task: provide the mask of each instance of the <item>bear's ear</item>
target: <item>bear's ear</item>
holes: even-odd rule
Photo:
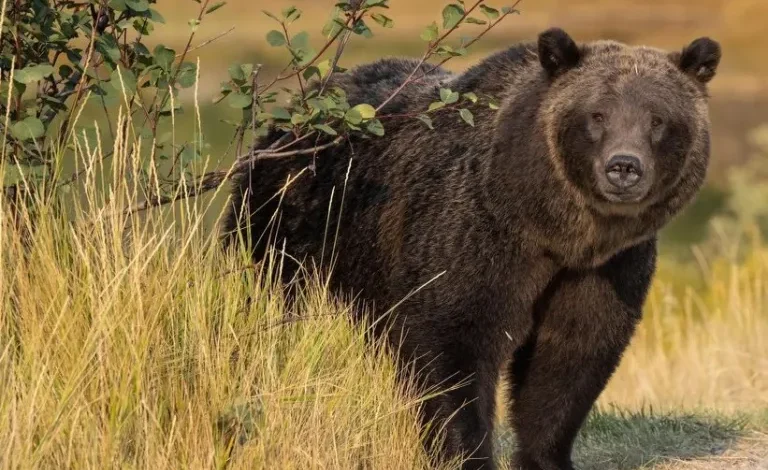
[[[721,48],[719,43],[707,37],[703,37],[695,40],[680,52],[671,53],[671,58],[683,72],[689,75],[702,84],[706,84],[714,77],[721,58]]]
[[[541,33],[538,38],[538,53],[540,62],[543,67],[551,78],[556,77],[571,68],[575,67],[579,63],[581,56],[580,51],[573,39],[563,30],[559,28],[551,28]]]

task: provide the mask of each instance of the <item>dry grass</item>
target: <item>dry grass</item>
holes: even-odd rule
[[[321,287],[308,292],[296,307],[302,321],[287,321],[280,290],[272,285],[270,265],[254,271],[243,254],[223,254],[203,222],[207,208],[202,201],[183,202],[168,210],[128,215],[121,211],[143,197],[132,175],[142,163],[132,126],[117,125],[116,129],[129,129],[114,144],[115,158],[102,160],[103,149],[84,148],[73,140],[83,177],[77,197],[65,196],[66,217],[56,213],[53,206],[38,206],[32,235],[24,231],[32,215],[22,210],[15,223],[8,203],[0,197],[0,387],[0,468],[423,468],[425,461],[414,414],[419,403],[397,390],[393,365],[383,353],[366,347],[362,332],[348,324],[344,305],[331,299]],[[600,402],[631,410],[755,412],[768,409],[768,248],[755,238],[745,257],[702,256],[699,271],[664,260],[637,337]],[[701,456],[712,441],[727,447],[742,429],[732,418],[702,419],[681,415],[601,412],[594,414],[577,449],[578,458],[597,469],[609,459],[624,462],[614,468],[639,468],[667,458]],[[677,436],[678,448],[698,449],[695,453],[668,453],[669,436]],[[508,454],[503,435],[499,447]]]
[[[99,174],[132,175],[139,162],[133,145],[118,138],[114,162],[100,169],[100,149],[79,149],[80,162],[88,168],[81,201],[70,207],[70,221],[54,215],[50,207],[41,206],[31,237],[13,227],[10,208],[0,199],[0,400],[0,468],[420,468],[424,463],[414,411],[417,404],[396,389],[392,364],[382,353],[366,349],[361,330],[350,327],[343,305],[330,301],[321,288],[308,292],[296,308],[303,321],[287,321],[279,290],[272,288],[268,267],[253,274],[241,256],[223,256],[214,236],[202,229],[202,207],[190,203],[175,207],[171,224],[161,211],[127,216],[120,210],[140,198],[129,178],[108,189]],[[23,211],[20,225],[28,226],[30,213]]]
[[[65,221],[43,206],[31,239],[11,227],[9,207],[1,204],[0,258],[0,448],[0,468],[223,468],[423,468],[424,460],[414,414],[418,403],[397,391],[393,368],[386,356],[365,346],[361,331],[350,327],[343,304],[332,301],[320,287],[306,294],[297,310],[304,320],[287,322],[279,290],[273,287],[267,268],[253,273],[242,255],[225,256],[202,226],[203,206],[187,202],[175,207],[171,218],[159,211],[127,217],[119,210],[139,198],[136,188],[127,182],[106,189],[98,173],[126,174],[137,161],[132,146],[121,139],[116,146],[118,158],[101,170],[97,150],[80,152],[82,164],[90,167],[81,198]],[[704,287],[693,291],[681,267],[664,262],[648,306],[648,314],[619,371],[600,401],[629,410],[664,410],[675,414],[600,412],[591,419],[576,451],[586,468],[634,468],[715,453],[730,446],[741,431],[738,420],[679,415],[680,411],[750,412],[768,408],[767,345],[768,248],[755,241],[742,261],[728,262],[721,256],[702,263]],[[614,467],[601,466],[612,459],[622,463]]]
[[[724,254],[709,257],[702,255],[697,266],[698,276],[685,277],[694,268],[677,265],[669,260],[662,260],[659,274],[647,305],[645,318],[618,372],[601,398],[601,403],[611,403],[630,408],[651,405],[658,409],[674,409],[713,408],[726,411],[768,410],[768,249],[755,234],[738,259]],[[696,288],[690,284],[694,277],[699,277]],[[738,243],[732,240],[725,242],[732,248]]]

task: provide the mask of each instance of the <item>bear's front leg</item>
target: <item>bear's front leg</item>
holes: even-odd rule
[[[610,378],[631,338],[639,319],[655,267],[655,239],[626,250],[614,257],[601,267],[583,271],[564,271],[549,287],[537,304],[534,313],[534,328],[528,343],[516,351],[509,372],[511,394],[510,419],[517,437],[518,447],[512,468],[526,470],[572,470],[571,451],[575,438],[593,404]]]

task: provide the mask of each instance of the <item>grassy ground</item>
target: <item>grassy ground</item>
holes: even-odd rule
[[[417,402],[395,386],[393,366],[385,355],[365,347],[362,333],[349,325],[344,305],[330,299],[320,286],[305,295],[293,315],[285,313],[279,290],[272,286],[269,267],[252,267],[244,256],[224,256],[203,221],[206,210],[203,201],[181,203],[170,210],[127,215],[121,210],[141,197],[127,181],[106,189],[99,173],[126,174],[137,162],[128,144],[101,168],[97,154],[80,154],[84,175],[81,203],[66,199],[71,219],[66,222],[40,206],[33,236],[27,233],[28,213],[14,220],[4,201],[0,207],[0,411],[0,468],[424,468],[415,416]],[[681,461],[713,468],[743,460],[758,469],[768,421],[768,248],[755,237],[738,258],[700,251],[697,265],[663,260],[644,320],[632,346],[577,443],[576,458],[585,469],[683,468]],[[514,440],[503,425],[496,439],[503,459],[510,454]]]
[[[422,468],[424,464],[414,412],[420,403],[395,386],[393,367],[386,355],[365,346],[362,333],[346,321],[346,306],[330,298],[320,284],[303,297],[289,316],[270,277],[280,260],[270,266],[252,267],[245,256],[221,254],[210,226],[219,214],[211,198],[178,204],[169,209],[128,215],[122,210],[143,197],[129,180],[108,188],[102,175],[129,175],[138,161],[130,140],[118,139],[115,157],[102,163],[99,153],[78,152],[79,168],[86,168],[78,197],[65,196],[68,221],[54,215],[53,207],[38,207],[34,235],[27,234],[30,213],[22,212],[15,220],[5,200],[0,198],[0,399],[0,468]],[[759,237],[730,234],[680,257],[663,256],[644,320],[619,369],[584,428],[575,448],[575,459],[582,469],[750,469],[766,467],[768,442],[768,249]],[[503,424],[496,438],[502,461],[511,454],[515,438]],[[741,14],[764,3],[740,0],[731,5]],[[241,18],[253,14],[252,3],[232,2]],[[429,1],[416,10],[433,11],[436,5]]]

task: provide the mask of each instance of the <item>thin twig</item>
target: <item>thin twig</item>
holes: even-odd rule
[[[351,31],[347,30],[344,35],[339,42],[336,52],[330,66],[330,69],[327,76],[324,79],[320,88],[319,94],[322,95],[324,92],[334,73],[338,63],[345,48],[347,43],[351,36]]]
[[[496,26],[506,17],[516,11],[516,7],[520,4],[522,0],[517,0],[510,8],[510,10],[502,15],[494,22],[489,22],[489,25],[483,31],[464,46],[465,49],[470,47],[482,38],[492,29]],[[425,72],[419,77],[412,81],[415,82],[421,80],[452,59],[454,57],[447,57],[437,64]]]
[[[478,0],[468,9],[464,13],[458,22],[451,28],[446,31],[437,39],[431,43],[417,64],[409,75],[398,88],[375,109],[378,112],[393,100],[396,96],[400,94],[404,88],[415,81],[415,76],[428,59],[432,57],[440,44],[461,25],[468,16],[486,0]],[[452,58],[450,57],[442,61],[439,65],[434,67],[424,74],[418,77],[418,81]],[[478,38],[485,34],[491,28],[487,28]],[[515,5],[519,4],[521,0],[518,0]],[[494,25],[499,23],[497,20]],[[467,44],[471,45],[473,42]]]
[[[168,83],[169,88],[172,90],[175,84],[181,69],[181,65],[189,52],[191,48],[191,44],[196,34],[196,29],[193,28],[190,34],[187,42],[181,54],[178,66]],[[210,0],[205,0],[200,9],[196,21],[200,23],[204,15]],[[166,94],[161,101],[159,106],[155,112],[162,110],[170,98],[170,94]],[[156,133],[158,121],[152,118],[151,125],[153,135]],[[154,97],[151,104],[149,107],[150,110],[154,109],[159,92]]]
[[[345,138],[342,136],[337,136],[333,141],[306,149],[278,152],[263,152],[259,151],[239,157],[243,161],[249,160],[251,156],[258,157],[255,159],[266,159],[283,158],[295,156],[313,154],[337,145]],[[296,140],[303,139],[303,137]]]
[[[279,74],[258,92],[262,94],[273,86],[278,82],[286,80],[301,74],[307,68],[318,60],[330,47],[350,25],[361,19],[365,12],[364,12],[358,17],[351,15],[349,16],[345,24],[347,27],[340,30],[331,37],[314,57],[303,66],[295,69],[290,74],[283,75],[288,68],[290,68],[291,63],[287,65],[280,74]]]
[[[343,141],[344,137],[340,136],[325,144],[312,147],[307,149],[279,152],[270,152],[250,153],[239,157],[235,164],[227,171],[214,171],[204,174],[194,185],[183,185],[173,194],[169,195],[152,197],[127,209],[124,213],[131,214],[146,210],[150,208],[164,205],[185,199],[195,197],[217,188],[226,181],[232,178],[232,176],[246,172],[255,160],[287,158],[295,156],[315,154],[337,145]]]
[[[258,83],[258,79],[259,73],[262,67],[262,64],[256,64],[256,65],[252,74],[252,98],[251,129],[253,142],[255,143],[257,139],[257,111],[260,107],[259,104]]]
[[[199,49],[206,46],[215,41],[229,34],[235,30],[235,26],[231,26],[228,30],[217,35],[191,48],[186,52],[191,52]],[[174,56],[177,58],[183,57],[183,53],[179,53]]]

